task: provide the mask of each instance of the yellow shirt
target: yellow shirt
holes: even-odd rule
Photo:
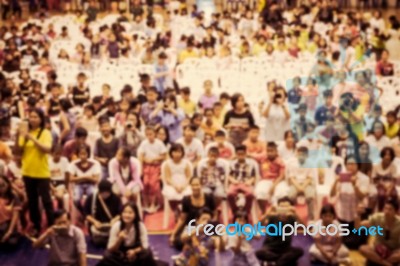
[[[397,135],[400,128],[400,125],[396,122],[394,125],[390,126],[386,123],[385,126],[386,132],[386,136],[390,138],[395,138]]]
[[[181,108],[184,112],[186,115],[191,116],[196,112],[196,104],[191,100],[190,100],[187,102],[181,99],[178,104],[179,108]]]
[[[179,55],[179,62],[182,63],[187,59],[190,58],[196,58],[198,57],[198,53],[194,50],[190,51],[186,50],[183,50]]]
[[[21,137],[19,139],[19,146],[23,147],[22,162],[22,176],[28,176],[34,178],[50,178],[50,171],[48,159],[48,155],[39,150],[39,148],[30,140],[25,143],[25,138]],[[45,129],[42,132],[39,139],[37,139],[40,129],[37,129],[29,132],[29,134],[38,140],[38,142],[46,146],[51,147],[52,143],[52,136],[49,130]]]

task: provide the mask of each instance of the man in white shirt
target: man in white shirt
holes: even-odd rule
[[[199,139],[195,138],[196,127],[192,125],[187,125],[189,126],[185,126],[183,136],[182,138],[178,139],[176,143],[182,144],[185,150],[185,158],[189,160],[195,167],[197,164],[203,156],[204,154],[204,149],[203,144]]]
[[[308,215],[310,220],[314,219],[314,215],[315,187],[316,183],[315,180],[317,172],[315,168],[309,168],[309,164],[307,160],[308,156],[308,148],[300,146],[297,150],[296,155],[297,158],[287,163],[287,170],[286,175],[288,179],[289,185],[289,190],[288,194],[289,198],[295,202],[300,196],[305,197],[306,202],[308,207]]]

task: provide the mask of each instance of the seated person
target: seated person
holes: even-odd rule
[[[274,236],[266,235],[262,248],[256,251],[256,255],[259,260],[263,262],[275,262],[276,266],[297,265],[298,260],[304,253],[302,249],[297,247],[292,247],[292,236],[288,236],[284,241],[281,236]],[[278,200],[277,207],[273,206],[270,208],[262,218],[260,222],[266,225],[272,224],[276,226],[282,222],[282,226],[289,224],[293,226],[298,219],[293,205],[289,198],[285,197]]]
[[[225,160],[219,157],[219,151],[217,147],[211,147],[208,151],[208,157],[201,159],[196,168],[195,174],[201,181],[202,187],[204,192],[210,194],[214,195],[215,199],[216,206],[218,207],[222,200],[226,195],[229,170],[229,163]]]
[[[66,186],[67,174],[69,163],[67,158],[61,156],[62,152],[62,145],[58,145],[53,148],[53,153],[49,160],[49,164],[51,175],[51,183],[50,188],[51,186],[52,195],[57,201],[59,209],[69,210],[69,198],[67,188]]]
[[[78,158],[77,154],[76,153],[79,146],[85,145],[90,148],[88,144],[86,142],[88,135],[88,134],[87,130],[81,127],[77,127],[75,131],[75,138],[71,140],[68,141],[63,147],[63,153],[62,155],[68,159],[71,162]]]
[[[70,217],[68,213],[63,210],[56,210],[54,213],[54,225],[48,228],[38,239],[33,241],[33,248],[40,248],[48,244],[50,245],[49,258],[49,266],[70,265],[86,266],[87,264],[86,256],[87,250],[84,234],[81,229],[71,224]]]
[[[226,133],[221,130],[217,130],[215,136],[215,141],[208,144],[205,149],[205,153],[208,154],[209,149],[213,147],[214,147],[218,148],[219,152],[219,158],[225,159],[228,160],[233,159],[235,152],[234,146],[226,139]]]
[[[255,181],[258,176],[259,172],[258,166],[255,160],[247,157],[247,151],[245,146],[238,146],[236,149],[236,159],[231,162],[230,169],[229,180],[228,197],[228,201],[230,205],[233,212],[235,212],[239,209],[236,203],[237,196],[241,193],[245,195],[245,204],[244,209],[249,212],[251,208],[252,204],[253,197],[253,189]]]
[[[73,185],[73,199],[74,203],[78,210],[82,212],[83,208],[82,202],[83,196],[87,196],[93,193],[95,186],[100,180],[101,171],[100,164],[96,161],[92,159],[89,159],[90,154],[90,150],[85,146],[78,147],[78,160],[74,161],[71,163],[68,171],[70,175],[70,181]]]
[[[359,250],[364,257],[370,262],[375,263],[374,265],[379,265],[386,266],[397,265],[400,261],[400,217],[398,216],[399,206],[398,201],[389,199],[384,204],[383,212],[372,214],[368,220],[361,221],[361,226],[368,228],[372,226],[380,226],[383,230],[383,235],[377,234],[373,243],[361,246]],[[356,226],[360,223],[357,221]]]
[[[169,159],[163,162],[162,167],[162,179],[164,183],[162,194],[168,201],[176,203],[181,201],[184,196],[191,194],[191,190],[189,185],[189,181],[192,175],[193,171],[192,165],[189,160],[184,158],[185,151],[181,144],[172,144],[172,145],[169,151]]]
[[[378,211],[382,211],[385,203],[386,199],[390,198],[394,199],[398,199],[399,192],[396,186],[396,179],[397,171],[395,163],[394,165],[395,153],[392,147],[384,147],[380,153],[381,157],[381,163],[374,165],[372,173],[372,180],[376,187],[377,193],[376,197],[370,197],[370,206],[374,211],[377,206]]]
[[[189,233],[189,229],[184,231],[181,237],[184,244],[182,252],[174,258],[174,265],[181,266],[205,266],[209,265],[209,254],[211,249],[219,250],[223,247],[220,236],[208,236],[204,233],[203,226],[210,223],[213,215],[209,209],[203,209],[196,218],[196,226],[202,226],[198,229],[199,234],[197,234],[193,227]]]
[[[157,265],[150,250],[147,230],[144,224],[141,220],[137,206],[133,202],[129,202],[124,205],[120,214],[120,220],[116,222],[112,225],[106,252],[102,260],[96,266],[132,266],[136,265],[145,266],[155,266]]]
[[[170,236],[169,241],[171,245],[180,250],[182,249],[183,245],[181,240],[181,236],[184,231],[185,227],[191,220],[196,219],[201,211],[206,208],[210,209],[213,213],[213,220],[217,220],[217,215],[214,198],[211,194],[207,194],[203,192],[200,179],[197,177],[192,177],[189,183],[191,185],[192,195],[186,196],[182,199],[182,210],[179,219],[175,225],[173,231]]]
[[[266,157],[267,151],[266,142],[259,140],[260,130],[258,126],[252,126],[249,130],[248,138],[243,142],[243,144],[247,149],[247,153],[249,157],[254,159],[255,160],[260,164],[262,160]]]
[[[258,266],[260,265],[256,256],[255,257],[255,252],[250,242],[246,240],[246,234],[237,234],[231,235],[227,238],[226,248],[231,250],[235,254],[228,265],[235,266],[244,266],[242,265],[251,266]],[[234,222],[239,224],[243,226],[244,225],[249,223],[248,218],[246,212],[240,211],[235,214]]]
[[[260,165],[261,179],[256,185],[255,190],[255,196],[258,201],[261,210],[264,211],[268,203],[273,203],[273,198],[277,198],[276,189],[280,183],[284,180],[285,169],[285,165],[281,159],[278,155],[277,146],[275,142],[268,142],[267,147],[266,157],[260,161]]]
[[[131,156],[131,152],[125,147],[123,147],[118,149],[116,156],[110,160],[108,167],[110,176],[109,181],[113,183],[113,192],[122,198],[124,203],[130,200],[136,202],[137,197],[143,188],[141,177],[142,171],[139,160]]]
[[[329,265],[338,265],[339,263],[343,265],[350,265],[349,251],[342,242],[341,238],[337,231],[334,234],[331,229],[328,236],[326,231],[321,233],[319,231],[314,237],[315,242],[310,248],[311,261],[315,261],[314,260],[325,263]],[[320,214],[320,219],[315,223],[319,228],[326,227],[332,224],[337,226],[337,229],[340,225],[336,218],[334,207],[331,205],[326,205],[322,207]]]
[[[86,216],[86,220],[89,224],[89,230],[91,237],[92,242],[97,246],[106,246],[109,236],[111,226],[120,219],[119,214],[120,210],[122,207],[122,203],[120,198],[112,192],[112,184],[107,180],[102,180],[98,185],[98,189],[93,194],[88,196],[85,203],[84,210]]]
[[[286,176],[288,180],[289,186],[289,190],[288,195],[290,199],[294,202],[298,202],[300,196],[304,197],[308,207],[308,216],[309,220],[312,220],[314,216],[314,210],[315,188],[315,183],[316,173],[314,168],[309,168],[307,160],[308,154],[308,149],[305,147],[298,147],[296,154],[296,158],[287,163],[287,167]]]
[[[5,176],[0,176],[0,246],[1,250],[10,249],[15,248],[19,241],[18,224],[21,208],[21,203],[17,194],[13,191],[11,183]]]

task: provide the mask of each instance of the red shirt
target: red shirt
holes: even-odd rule
[[[270,179],[274,180],[278,178],[281,174],[283,174],[285,170],[285,166],[281,158],[278,157],[273,160],[272,161],[266,158],[260,163],[260,167],[261,177],[263,179]]]

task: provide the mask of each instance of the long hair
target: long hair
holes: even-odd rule
[[[140,238],[140,226],[141,220],[138,208],[136,204],[132,202],[127,202],[123,207],[121,211],[120,220],[121,222],[120,227],[120,231],[124,230],[126,228],[126,224],[123,220],[122,218],[122,214],[125,209],[129,207],[133,210],[135,217],[133,221],[133,225],[135,232],[135,239],[134,241],[135,245],[141,245]]]
[[[45,127],[45,115],[43,111],[39,108],[35,108],[31,110],[30,113],[34,112],[35,113],[38,115],[41,121],[39,127],[42,131]],[[29,126],[30,128],[30,123]]]

